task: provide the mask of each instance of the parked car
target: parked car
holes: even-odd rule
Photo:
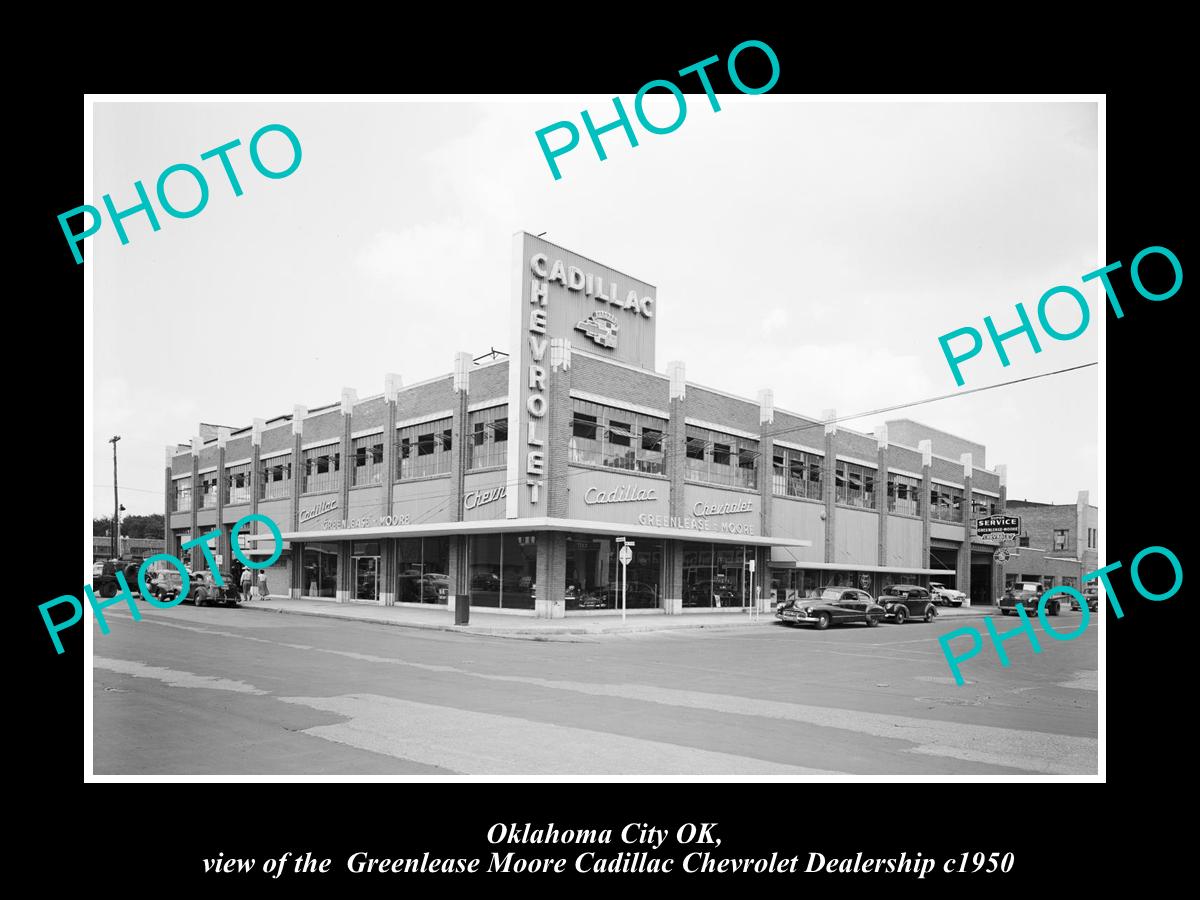
[[[654,606],[657,599],[657,593],[654,586],[640,582],[630,581],[626,586],[626,605],[631,608],[637,607]],[[617,583],[613,582],[607,589],[609,603],[611,607],[619,609],[621,605],[621,590]]]
[[[1040,599],[1044,589],[1040,584],[1031,582],[1018,582],[1006,591],[999,600],[998,605],[1001,615],[1011,615],[1016,614],[1016,607],[1020,606],[1024,609],[1027,616],[1036,616]],[[1047,615],[1056,616],[1060,614],[1060,601],[1057,596],[1048,599],[1045,606]]]
[[[148,571],[146,575],[149,590],[152,596],[164,602],[170,601],[179,595],[182,588],[182,576],[178,570],[171,568],[163,570]]]
[[[225,584],[218,586],[212,573],[208,571],[201,571],[191,574],[191,586],[187,597],[197,608],[210,603],[224,603],[231,606],[237,604],[241,598],[238,590],[238,586],[233,583],[231,574],[227,572],[220,573]]]
[[[786,603],[776,611],[776,616],[783,624],[794,625],[801,623],[814,624],[818,630],[824,630],[832,624],[863,622],[872,627],[877,626],[886,614],[885,608],[873,600],[865,591],[841,587],[831,586],[824,588],[816,598],[800,598]]]
[[[887,587],[879,597],[878,602],[886,611],[886,616],[893,619],[896,624],[903,624],[910,619],[919,619],[927,623],[932,622],[938,614],[936,603],[930,590],[917,585],[898,584]]]
[[[1093,583],[1084,586],[1081,592],[1089,610],[1093,612],[1098,610],[1098,587]],[[1080,602],[1076,597],[1072,596],[1070,602],[1072,609],[1076,611],[1082,611]]]
[[[940,605],[956,607],[961,607],[967,599],[965,593],[956,589],[950,588],[941,583],[930,581],[929,591],[934,596],[934,602]]]

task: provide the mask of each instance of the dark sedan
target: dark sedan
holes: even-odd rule
[[[857,623],[865,622],[870,627],[877,626],[886,614],[885,608],[877,603],[865,591],[839,587],[825,587],[817,597],[796,599],[785,604],[777,610],[776,616],[783,624],[792,625],[803,623],[814,624],[818,630],[824,630],[832,624]]]
[[[230,606],[237,604],[241,600],[238,588],[233,582],[231,574],[227,572],[220,572],[224,585],[218,586],[211,572],[207,571],[194,572],[191,577],[191,586],[187,597],[198,607],[211,603],[223,603]]]
[[[899,584],[886,587],[878,599],[879,604],[885,608],[887,617],[893,619],[896,624],[902,624],[911,619],[918,619],[927,623],[932,622],[938,614],[935,599],[929,590],[917,585]]]
[[[1015,614],[1018,606],[1022,607],[1028,617],[1036,616],[1042,590],[1021,589],[1019,585],[1007,590],[999,600],[998,605],[1000,614],[1005,616]],[[1057,596],[1048,599],[1045,606],[1047,615],[1054,616],[1060,615],[1060,602]]]

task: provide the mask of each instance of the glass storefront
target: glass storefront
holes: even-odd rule
[[[303,595],[313,597],[336,598],[338,571],[338,545],[334,543],[307,543],[303,549]]]
[[[467,542],[468,586],[470,606],[510,609],[533,609],[536,589],[536,534],[494,534],[470,535]]]
[[[751,603],[750,586],[751,574],[745,562],[754,557],[753,550],[743,545],[686,542],[682,545],[683,557],[682,581],[683,587],[682,604],[684,608],[740,608]]]
[[[618,554],[620,547],[612,537],[591,535],[569,534],[566,540],[565,609],[571,611],[621,608],[620,569]],[[640,537],[634,540],[633,556],[626,573],[626,609],[652,609],[661,607],[662,593],[661,589],[663,540]]]
[[[397,578],[396,603],[408,603],[447,604],[450,591],[449,564],[449,537],[432,538],[409,538],[396,540]]]
[[[351,549],[351,570],[353,574],[353,599],[363,601],[378,601],[380,566],[380,543],[376,542],[353,542]]]

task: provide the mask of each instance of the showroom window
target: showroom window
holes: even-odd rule
[[[619,545],[612,536],[568,534],[566,544],[565,590],[565,610],[570,611],[612,610],[621,608]],[[661,602],[662,540],[639,537],[634,542],[633,555],[626,572],[626,609],[645,609],[660,608]]]
[[[406,538],[395,541],[397,582],[396,603],[447,604],[450,592],[449,563],[449,537],[431,538]]]
[[[470,606],[506,609],[534,609],[536,595],[536,534],[505,533],[501,534],[477,534],[468,536],[468,589]]]
[[[337,594],[338,566],[338,545],[334,543],[305,543],[303,549],[303,574],[302,589],[305,597],[336,598]]]
[[[750,603],[750,572],[746,562],[755,557],[753,548],[738,544],[724,544],[693,542],[685,542],[682,546],[682,605],[686,608],[740,608]]]

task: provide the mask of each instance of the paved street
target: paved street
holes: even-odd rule
[[[571,636],[537,640],[458,634],[235,608],[143,607],[140,623],[111,607],[107,637],[94,628],[94,770],[96,774],[647,775],[869,775],[1092,774],[1097,770],[1097,615],[1083,636],[1065,643],[1041,636],[1042,654],[1034,655],[1025,636],[1005,642],[1013,665],[1002,669],[986,636],[983,653],[962,665],[968,684],[956,686],[935,638],[965,625],[985,629],[981,617],[922,624],[835,627],[823,633],[768,624],[745,628]],[[1080,614],[1067,611],[1052,623],[1065,633],[1075,628]],[[1015,618],[996,618],[1001,633],[1015,627]]]

